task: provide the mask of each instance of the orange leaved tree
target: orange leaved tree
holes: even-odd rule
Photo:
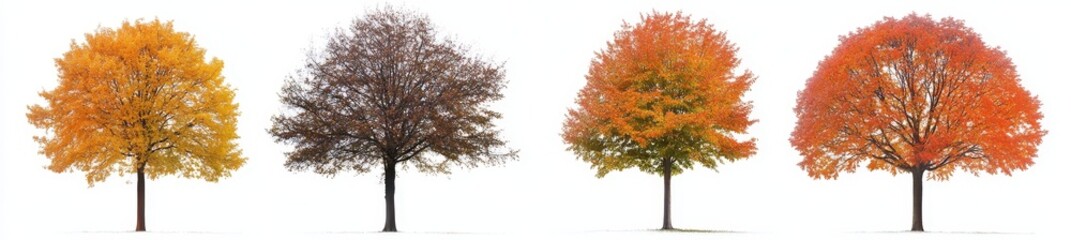
[[[56,60],[60,84],[53,90],[40,93],[48,104],[30,106],[27,116],[32,125],[46,130],[46,135],[34,137],[42,146],[41,153],[51,159],[49,169],[57,173],[74,170],[85,172],[90,186],[105,179],[113,173],[137,175],[137,218],[136,231],[145,231],[145,177],[154,178],[174,174],[189,178],[199,178],[214,182],[243,165],[245,161],[235,142],[236,132],[237,104],[233,103],[234,92],[223,81],[221,74],[223,63],[217,59],[205,62],[205,50],[198,47],[190,34],[173,30],[172,22],[148,21],[125,22],[117,29],[102,28],[91,34],[86,34],[84,44],[72,43],[69,51]]]
[[[606,48],[597,54],[586,77],[588,82],[578,95],[578,108],[569,110],[562,135],[570,150],[597,169],[597,176],[601,177],[611,171],[636,167],[641,171],[662,176],[664,181],[663,229],[673,229],[670,218],[670,177],[698,164],[713,169],[724,161],[733,161],[753,155],[755,151],[754,139],[739,142],[734,135],[743,133],[755,121],[748,119],[752,104],[740,99],[755,80],[748,70],[736,75],[733,71],[740,61],[735,57],[736,47],[726,39],[724,32],[719,32],[704,20],[694,21],[679,12],[674,14],[656,13],[642,16],[642,21],[636,25],[625,24]]]
[[[949,18],[935,21],[929,17],[912,14],[900,19],[888,18],[843,37],[839,46],[823,60],[798,96],[796,111],[798,123],[789,141],[804,156],[799,165],[813,178],[836,178],[841,171],[852,172],[863,163],[871,170],[887,171],[893,174],[911,173],[913,181],[913,218],[912,231],[922,231],[922,185],[924,172],[929,171],[928,179],[947,180],[957,168],[970,173],[1009,174],[1015,170],[1024,170],[1032,164],[1042,137],[1046,133],[1040,126],[1039,101],[1020,85],[1020,80],[1010,59],[999,48],[987,46],[980,37],[961,21]]]

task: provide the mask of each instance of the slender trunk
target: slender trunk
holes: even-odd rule
[[[921,168],[912,170],[913,186],[913,221],[911,231],[924,231],[923,227],[922,216],[922,205],[923,183],[923,177],[925,170]]]
[[[394,203],[395,185],[395,164],[391,162],[386,164],[385,165],[385,176],[384,180],[385,184],[386,217],[383,232],[397,232],[395,220],[395,207]]]
[[[140,232],[146,231],[145,220],[145,187],[144,170],[144,166],[140,166],[137,170],[137,218],[136,227],[135,231]]]
[[[665,158],[662,162],[663,173],[664,183],[664,210],[663,223],[662,230],[671,230],[673,229],[671,221],[671,187],[672,165],[672,158]]]

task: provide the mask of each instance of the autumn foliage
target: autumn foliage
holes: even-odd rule
[[[752,104],[740,99],[755,79],[750,72],[733,73],[740,61],[735,57],[736,48],[726,38],[725,33],[716,31],[706,20],[693,21],[681,13],[654,13],[643,16],[639,25],[626,24],[591,62],[586,84],[577,97],[578,108],[569,110],[562,135],[570,150],[597,170],[597,176],[601,177],[612,171],[635,168],[645,172],[664,176],[666,186],[666,215],[663,228],[671,228],[668,215],[669,177],[697,165],[713,169],[722,162],[745,158],[755,153],[755,140],[737,141],[734,135],[743,134],[754,121],[747,118]]]
[[[227,176],[246,162],[236,144],[236,130],[237,104],[233,103],[234,92],[223,81],[221,74],[223,62],[217,59],[205,60],[205,50],[197,46],[192,35],[174,30],[171,22],[152,21],[125,22],[117,29],[102,28],[91,34],[86,34],[84,43],[71,43],[70,50],[55,61],[59,74],[59,85],[53,90],[39,93],[48,104],[30,106],[27,116],[31,124],[47,131],[45,135],[34,137],[42,146],[41,153],[51,159],[48,169],[58,173],[73,170],[84,171],[90,185],[104,180],[113,173],[121,175],[134,173],[138,174],[139,220],[137,230],[143,230],[143,202],[144,176],[152,179],[171,174],[214,181]]]
[[[957,168],[970,173],[1008,174],[1031,166],[1042,138],[1046,133],[1040,126],[1039,100],[1022,87],[1014,65],[1002,49],[987,46],[973,30],[965,26],[963,21],[950,18],[934,21],[930,17],[913,14],[900,19],[887,18],[840,38],[840,46],[822,61],[799,95],[795,110],[799,121],[789,141],[804,156],[799,165],[813,178],[836,178],[840,172],[852,172],[862,164],[871,170],[914,174],[918,180],[916,192],[921,196],[921,173],[929,171],[929,179],[947,180]],[[916,206],[917,215],[921,215],[921,206]]]

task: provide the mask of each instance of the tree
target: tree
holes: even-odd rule
[[[221,73],[223,62],[217,59],[205,62],[205,50],[197,46],[192,35],[174,30],[171,22],[156,20],[145,22],[139,20],[132,23],[125,21],[119,29],[102,28],[91,34],[87,34],[85,43],[71,43],[71,49],[55,61],[59,74],[59,85],[53,90],[39,93],[48,104],[30,106],[27,116],[32,125],[46,130],[46,135],[33,138],[42,145],[40,153],[52,160],[48,169],[58,173],[76,169],[85,172],[89,185],[103,181],[114,172],[121,175],[137,173],[137,218],[136,231],[145,231],[145,176],[151,179],[174,174],[189,178],[198,178],[213,182],[242,166],[245,161],[235,142],[237,138],[236,131],[237,104],[233,103],[234,92],[223,80]]]
[[[332,176],[341,171],[369,172],[373,168],[382,167],[385,186],[386,216],[383,232],[396,232],[394,201],[396,170],[400,167],[412,166],[423,172],[449,174],[451,166],[470,167],[498,164],[516,158],[517,151],[505,149],[505,141],[500,139],[492,121],[501,115],[487,107],[488,103],[502,98],[501,91],[506,83],[500,66],[470,55],[468,48],[449,39],[439,38],[427,16],[388,7],[368,12],[365,17],[354,20],[349,28],[336,30],[329,38],[322,52],[310,55],[304,68],[287,79],[280,95],[288,111],[273,117],[273,125],[269,132],[279,141],[297,146],[287,156],[286,166],[292,171],[312,170],[317,173]]]
[[[928,171],[930,180],[947,180],[957,168],[976,175],[980,172],[1010,174],[1015,170],[1024,170],[1032,164],[1044,132],[1040,126],[1039,100],[1022,87],[1014,65],[1001,49],[987,46],[973,30],[965,26],[963,21],[950,18],[935,21],[929,17],[912,14],[900,19],[888,18],[840,38],[840,45],[822,61],[799,95],[795,110],[798,120],[790,141],[804,158],[798,165],[814,178],[835,179],[840,172],[854,172],[858,166],[865,163],[870,170],[888,171],[892,174],[911,173],[913,183],[913,218],[912,231],[922,231],[922,193],[923,173]]]
[[[563,128],[562,136],[569,149],[597,170],[596,176],[601,178],[611,171],[635,168],[645,172],[662,176],[664,183],[663,230],[673,229],[670,218],[670,189],[671,177],[697,164],[713,169],[726,161],[730,162],[753,155],[755,151],[755,140],[737,141],[734,136],[745,132],[747,127],[756,122],[748,119],[752,104],[740,100],[755,79],[748,70],[739,75],[732,73],[740,61],[735,57],[736,47],[726,39],[724,32],[719,32],[704,20],[693,22],[686,14],[655,13],[642,16],[642,21],[634,26],[626,23],[604,50],[597,53],[586,76],[587,84],[578,94],[578,108],[569,110]]]

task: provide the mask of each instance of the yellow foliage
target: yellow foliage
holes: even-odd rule
[[[205,50],[197,46],[191,34],[174,31],[172,22],[147,21],[126,22],[118,29],[102,28],[91,34],[86,34],[84,43],[72,42],[69,51],[56,60],[60,84],[53,90],[39,93],[48,104],[30,106],[27,116],[31,124],[46,130],[46,135],[34,137],[42,146],[40,153],[52,160],[49,169],[55,172],[77,170],[85,172],[89,184],[104,180],[112,173],[136,173],[141,167],[150,178],[173,174],[215,181],[243,165],[245,161],[235,142],[238,137],[236,131],[237,104],[233,103],[234,93],[221,75],[223,61],[214,58],[205,62]]]

